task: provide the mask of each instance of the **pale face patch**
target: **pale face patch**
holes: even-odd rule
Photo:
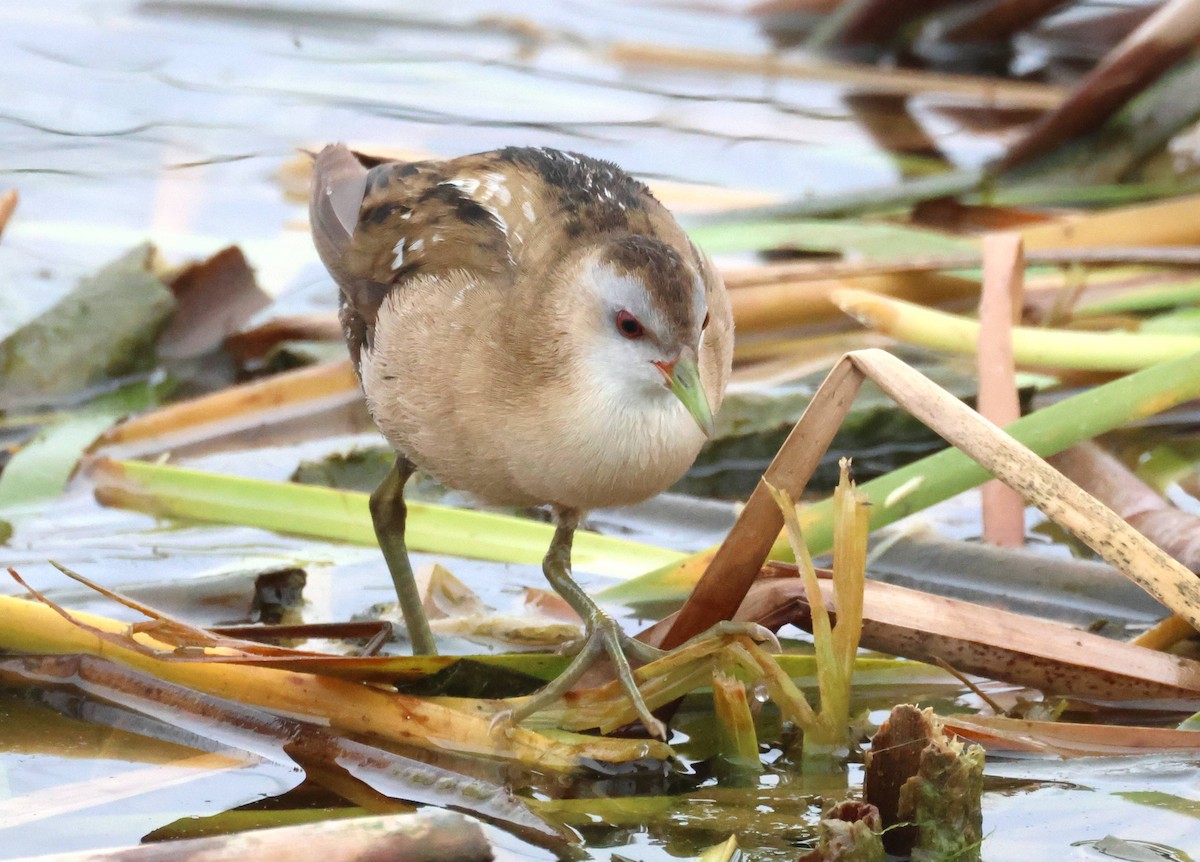
[[[595,298],[596,322],[588,339],[590,343],[586,350],[593,376],[616,397],[629,403],[663,403],[662,396],[673,397],[663,385],[662,375],[654,364],[658,361],[669,361],[675,357],[664,355],[664,349],[658,337],[668,332],[668,323],[650,301],[643,283],[635,277],[617,272],[611,265],[593,262],[583,268],[582,282]],[[643,338],[630,340],[616,327],[616,317],[621,310],[627,311],[640,321],[649,335]]]
[[[621,309],[629,311],[650,331],[656,333],[666,333],[668,323],[651,303],[645,286],[640,279],[619,272],[606,263],[592,263],[584,267],[584,284],[600,301],[601,307],[610,310],[614,316]],[[614,333],[616,327],[610,326]]]
[[[691,272],[691,298],[693,307],[690,327],[682,320],[674,320],[664,313],[661,305],[652,301],[646,285],[639,276],[614,267],[610,264],[594,262],[584,265],[584,283],[592,293],[600,299],[602,307],[608,308],[613,315],[623,309],[629,311],[655,338],[646,340],[657,343],[659,351],[669,351],[671,355],[657,356],[653,358],[669,361],[675,358],[681,348],[690,347],[698,351],[702,334],[700,326],[707,312],[707,299],[703,279],[688,267]],[[613,325],[611,330],[618,335]]]

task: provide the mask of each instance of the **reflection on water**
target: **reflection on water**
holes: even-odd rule
[[[796,194],[878,184],[896,176],[892,160],[875,148],[837,85],[620,67],[604,56],[616,39],[758,53],[768,46],[752,21],[729,10],[655,7],[634,3],[473,3],[459,4],[325,3],[103,3],[67,0],[44,12],[34,4],[6,4],[0,15],[0,68],[7,86],[0,117],[3,139],[0,172],[23,191],[23,218],[176,228],[240,239],[272,235],[297,212],[281,199],[273,172],[295,148],[340,138],[452,154],[512,144],[550,145],[585,150],[641,173]],[[941,124],[939,146],[957,161],[975,162],[996,146]]]

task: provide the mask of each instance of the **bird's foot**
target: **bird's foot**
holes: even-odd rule
[[[503,737],[507,736],[511,736],[511,729],[515,726],[514,717],[514,710],[510,708],[505,708],[495,713],[489,723],[488,731],[489,735],[494,736],[499,735]]]
[[[664,740],[668,737],[665,725],[653,716],[640,692],[629,661],[629,656],[640,662],[649,662],[664,655],[662,651],[627,636],[613,618],[597,608],[588,615],[586,635],[567,648],[575,653],[571,662],[557,678],[509,713],[508,721],[519,723],[559,700],[570,691],[579,680],[604,653],[608,655],[621,688],[630,699],[641,722],[652,736]]]
[[[586,635],[564,646],[559,652],[575,655],[567,668],[553,681],[516,707],[503,710],[495,715],[491,723],[491,732],[502,732],[550,706],[565,696],[604,653],[610,658],[620,687],[630,699],[641,722],[652,736],[666,740],[666,726],[653,716],[639,689],[629,662],[630,657],[641,664],[647,664],[675,652],[662,650],[627,636],[612,617],[597,608],[589,616]],[[677,650],[709,641],[745,637],[759,643],[765,643],[772,652],[782,652],[778,639],[770,629],[753,622],[722,621],[683,644]]]
[[[646,664],[661,658],[668,652],[629,636],[609,617],[605,613],[604,616],[616,631],[616,636],[621,649],[627,657],[632,658],[640,664]],[[555,652],[560,655],[575,656],[587,649],[589,639],[593,637],[593,632],[585,631],[583,635],[562,643]],[[605,623],[598,622],[599,627]]]

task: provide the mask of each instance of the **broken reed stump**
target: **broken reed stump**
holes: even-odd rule
[[[818,827],[820,845],[799,858],[796,862],[885,862],[885,852],[881,838],[882,822],[878,809],[872,804],[855,800],[846,800],[834,806],[823,815]]]
[[[982,798],[984,751],[979,745],[966,745],[948,735],[931,709],[920,710],[910,704],[897,705],[874,736],[866,758],[865,799],[878,809],[884,826],[883,843],[889,854],[911,856],[914,860],[953,859],[963,862],[979,862],[982,839]]]

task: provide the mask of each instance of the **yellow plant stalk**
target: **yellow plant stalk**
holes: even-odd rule
[[[204,693],[327,724],[340,731],[365,734],[404,744],[509,760],[562,771],[576,769],[582,759],[621,762],[647,757],[668,758],[671,750],[664,743],[600,738],[566,744],[521,727],[491,728],[489,720],[428,699],[313,674],[207,661],[175,659],[175,645],[132,631],[127,623],[83,612],[66,615],[44,604],[0,595],[0,649],[29,653],[62,654],[80,653],[105,658]],[[218,655],[232,651],[206,648],[206,655]]]
[[[1013,354],[1017,365],[1100,371],[1127,371],[1141,369],[1200,352],[1200,337],[1159,334],[1140,334],[1124,332],[1089,332],[1046,328],[1014,327],[1012,331]],[[832,293],[831,298],[841,309],[864,325],[898,340],[932,349],[967,355],[975,355],[981,326],[974,320],[854,289],[844,289]]]
[[[841,459],[841,479],[834,495],[835,537],[833,575],[834,608],[837,614],[836,626],[831,620],[802,531],[795,503],[785,491],[770,487],[773,497],[783,513],[788,540],[795,554],[811,613],[820,700],[820,709],[810,725],[805,725],[805,755],[848,748],[850,689],[862,627],[867,534],[869,526],[869,511],[850,480],[848,459]]]
[[[869,504],[850,479],[848,459],[842,459],[840,479],[834,495],[835,515],[835,543],[833,551],[833,579],[837,600],[838,621],[833,633],[835,650],[841,662],[839,670],[846,682],[847,689],[856,665],[856,654],[861,637],[863,622],[863,603],[870,514]]]
[[[714,708],[720,742],[720,753],[725,760],[739,769],[757,772],[762,771],[762,763],[758,748],[758,740],[745,684],[732,673],[721,669],[715,669],[712,676],[712,685]]]

